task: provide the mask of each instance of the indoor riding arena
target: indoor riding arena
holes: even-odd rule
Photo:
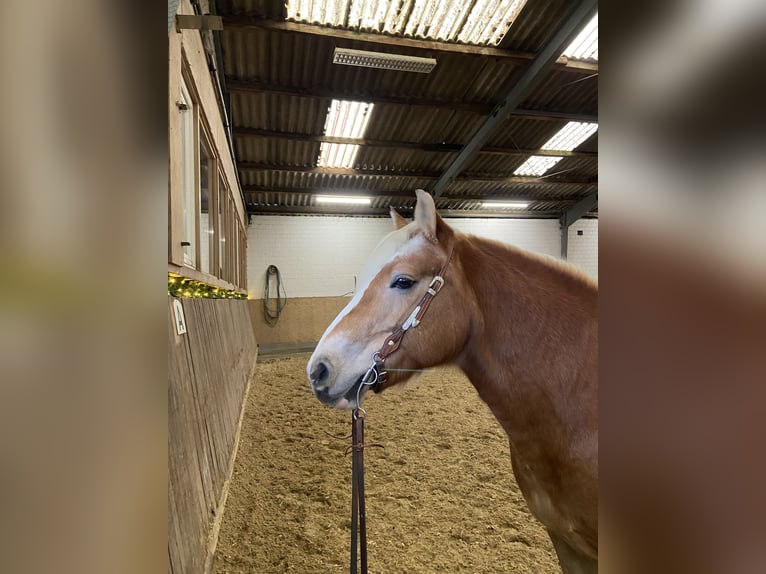
[[[412,383],[367,400],[366,439],[382,448],[370,447],[365,454],[370,573],[404,572],[423,573],[455,571],[492,573],[502,571],[501,565],[513,565],[512,572],[556,573],[556,557],[542,526],[530,514],[512,477],[507,438],[466,378],[455,368],[442,368],[424,374]],[[259,362],[254,383],[262,392],[250,394],[216,557],[215,572],[343,572],[348,562],[351,490],[351,460],[344,453],[349,443],[350,413],[319,406],[306,382],[307,353],[263,359]]]
[[[537,285],[527,268],[540,268],[596,296],[598,272],[598,12],[594,0],[364,1],[178,0],[168,3],[169,50],[168,411],[168,571],[174,573],[333,573],[349,571],[352,533],[352,458],[362,452],[368,573],[560,573],[560,552],[515,480],[508,429],[515,420],[533,420],[537,409],[514,402],[504,428],[485,400],[495,396],[454,365],[432,366],[426,362],[458,324],[479,325],[477,304],[455,293],[477,293],[478,276],[518,272],[496,254],[481,262],[468,255],[494,249],[521,258],[524,285]],[[525,359],[535,353],[494,348],[522,329],[506,313],[523,294],[513,290],[495,298],[483,322],[499,325],[478,355],[486,377],[503,377],[509,370],[491,353]],[[375,314],[369,325],[395,325],[379,337],[374,327],[322,338],[340,314],[352,309],[357,322]],[[385,276],[389,262],[420,254],[437,254],[422,277],[412,270]],[[353,372],[353,386],[338,392],[329,380],[344,364],[376,365]],[[394,355],[376,363],[372,352],[399,329]],[[364,449],[352,448],[352,411],[364,419]],[[564,327],[540,321],[528,327],[543,342]],[[538,516],[549,517],[557,504],[549,495],[532,497]],[[570,298],[541,283],[547,297],[526,306],[528,310]],[[540,373],[568,352],[555,347],[540,353]],[[398,237],[396,257],[377,255],[390,237]],[[339,341],[340,361],[323,349]]]

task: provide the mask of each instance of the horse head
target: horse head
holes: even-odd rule
[[[424,190],[416,190],[417,202],[413,221],[405,220],[392,208],[391,215],[395,229],[382,240],[373,252],[359,276],[356,291],[351,300],[325,331],[307,365],[307,373],[315,396],[323,403],[338,408],[356,408],[367,388],[362,382],[376,357],[380,363],[381,351],[393,334],[399,333],[395,353],[383,352],[387,377],[376,385],[376,392],[406,380],[417,370],[448,362],[463,348],[469,332],[468,312],[457,312],[467,304],[459,263],[452,253],[455,243],[455,233],[437,214],[433,198]],[[443,275],[443,284],[438,280],[439,274]]]

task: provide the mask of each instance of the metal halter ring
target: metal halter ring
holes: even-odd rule
[[[357,408],[354,411],[354,419],[358,418],[358,413],[360,412],[366,415],[366,411],[361,407],[360,400],[362,387],[367,386],[373,387],[379,380],[380,376],[378,370],[378,366],[383,364],[383,360],[381,360],[378,352],[374,352],[372,359],[372,362],[370,366],[363,376],[360,384],[357,390],[356,399]]]

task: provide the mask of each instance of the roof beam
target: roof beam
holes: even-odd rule
[[[348,138],[342,137],[296,133],[243,127],[234,129],[234,138],[258,138],[281,139],[314,143],[328,143],[345,144],[397,149],[407,149],[431,152],[454,153],[459,152],[463,146],[459,144],[441,142],[433,143],[406,142],[402,141]],[[523,156],[534,155],[596,159],[598,156],[597,152],[567,151],[500,148],[487,147],[480,149],[479,154],[507,156]]]
[[[415,106],[463,111],[483,115],[491,113],[494,108],[486,104],[476,104],[457,101],[434,100],[407,96],[384,96],[372,94],[345,94],[332,89],[314,88],[310,89],[290,86],[283,86],[250,79],[244,80],[226,76],[226,83],[229,93],[262,93],[311,98],[362,100],[366,102],[398,105]],[[519,109],[507,115],[534,119],[560,121],[560,120],[590,122],[598,122],[597,116],[589,114],[575,114],[556,111]]]
[[[560,55],[567,45],[583,26],[586,25],[597,9],[597,0],[581,0],[553,36],[534,59],[529,64],[518,81],[513,83],[510,89],[495,107],[460,153],[441,176],[431,190],[434,197],[438,198],[446,189],[450,183],[474,158],[484,144],[518,106],[529,92],[541,81],[543,74]]]
[[[560,257],[566,261],[568,258],[568,241],[569,227],[576,221],[596,207],[598,200],[598,193],[596,191],[582,199],[564,211],[559,218],[560,228]]]
[[[598,203],[598,192],[596,191],[582,199],[562,213],[560,220],[561,225],[568,228],[570,226],[576,221],[595,208]]]
[[[238,170],[259,171],[276,171],[306,173],[323,175],[360,176],[405,177],[436,180],[441,175],[437,172],[409,171],[401,171],[378,169],[364,169],[329,167],[299,166],[282,165],[259,162],[249,162],[241,161],[237,164]],[[597,178],[580,178],[552,179],[543,177],[523,176],[488,176],[468,173],[455,179],[462,181],[478,181],[517,184],[597,184]]]
[[[348,206],[346,210],[338,206],[264,206],[247,204],[247,213],[255,215],[296,215],[301,214],[319,216],[326,216],[341,215],[345,217],[389,217],[390,212],[388,207],[382,208],[374,208],[355,206]],[[465,210],[439,209],[439,216],[446,218],[517,219],[556,219],[558,212],[554,210],[524,211],[513,212],[481,209]],[[408,211],[408,207],[400,206],[394,206],[397,210]]]
[[[353,47],[353,42],[363,42],[380,46],[393,46],[437,52],[508,59],[525,64],[535,58],[535,53],[514,51],[499,48],[396,36],[379,33],[372,33],[297,22],[269,20],[251,16],[228,16],[224,18],[224,30],[237,30],[244,31],[265,30],[308,34],[327,38],[340,47]],[[558,69],[589,74],[598,73],[598,64],[577,61],[561,56],[555,64]]]
[[[227,76],[226,80],[229,91],[233,93],[266,93],[311,98],[361,100],[371,103],[378,103],[400,105],[444,108],[469,112],[484,115],[492,108],[486,104],[475,104],[456,101],[434,100],[405,96],[384,96],[369,94],[343,94],[337,90],[317,87],[305,88],[277,85],[250,79],[246,80],[232,78]]]
[[[329,188],[280,188],[268,186],[242,185],[243,193],[247,196],[263,193],[273,193],[291,195],[315,195],[319,194],[332,195],[339,195],[355,197],[390,198],[405,199],[415,201],[415,196],[412,191],[394,190],[374,190],[350,192],[345,192]],[[574,204],[576,200],[563,197],[533,197],[528,194],[517,197],[512,197],[506,194],[499,196],[495,194],[463,194],[456,196],[443,195],[440,200],[459,201],[522,201],[531,203],[542,202],[550,202],[554,201],[558,203]]]

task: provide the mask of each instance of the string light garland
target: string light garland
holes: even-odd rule
[[[168,295],[179,298],[196,298],[219,299],[247,299],[247,295],[237,291],[213,286],[200,281],[195,280],[172,274],[168,274]]]

